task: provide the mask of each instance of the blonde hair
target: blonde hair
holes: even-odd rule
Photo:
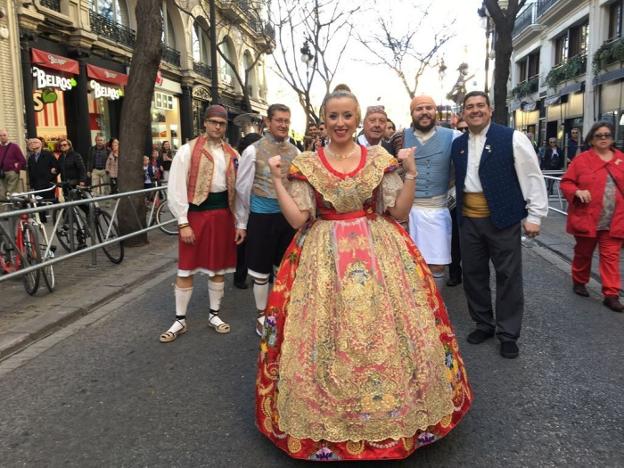
[[[351,92],[349,87],[345,84],[338,84],[332,92],[326,95],[321,106],[321,114],[323,117],[323,121],[327,121],[326,111],[326,107],[328,102],[332,100],[346,98],[353,100],[355,102],[356,106],[357,126],[362,122],[361,108],[358,100],[356,96]]]

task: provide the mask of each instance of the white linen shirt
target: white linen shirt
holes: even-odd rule
[[[190,144],[184,144],[177,152],[172,162],[167,185],[167,189],[168,205],[174,217],[178,220],[178,224],[184,224],[188,223],[188,209],[189,205],[187,191],[188,175],[190,170],[191,160]],[[227,191],[225,157],[222,145],[209,145],[209,150],[214,162],[214,168],[210,191],[213,193]]]
[[[512,140],[514,164],[522,194],[527,204],[528,215],[526,220],[537,225],[541,225],[541,218],[546,217],[548,213],[548,200],[546,188],[533,145],[526,135],[518,131],[514,131]],[[490,126],[489,125],[477,134],[470,132],[468,136],[468,160],[466,176],[464,184],[464,192],[473,193],[482,193],[483,189],[478,172],[482,154],[485,146],[486,136]]]

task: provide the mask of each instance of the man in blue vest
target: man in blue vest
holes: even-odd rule
[[[476,323],[476,329],[467,336],[469,343],[478,344],[496,335],[501,343],[500,354],[506,358],[515,358],[520,353],[516,342],[520,334],[524,306],[521,255],[521,224],[527,237],[539,236],[541,219],[548,214],[548,202],[544,181],[532,143],[523,133],[491,122],[492,110],[487,93],[473,90],[464,97],[463,117],[470,130],[452,143],[452,159],[455,167],[457,198],[457,214],[460,226],[464,288],[471,317]],[[496,272],[496,318],[492,305],[489,263],[491,259]]]
[[[453,139],[462,134],[458,131],[437,126],[437,110],[435,102],[430,96],[416,96],[410,104],[412,126],[396,134],[391,141],[396,153],[401,148],[415,148],[415,156],[418,173],[416,181],[416,191],[412,209],[409,215],[409,233],[428,265],[439,288],[444,286],[445,266],[451,263],[451,249],[452,223],[447,204],[449,188],[451,184],[451,147]]]

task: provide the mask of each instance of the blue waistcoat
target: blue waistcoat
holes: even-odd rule
[[[451,144],[453,140],[454,134],[452,130],[442,127],[438,127],[434,136],[433,136],[423,144],[419,140],[415,135],[412,128],[408,128],[404,130],[404,137],[403,144],[404,148],[416,147],[415,157],[418,174],[416,181],[415,198],[428,198],[445,194],[449,188],[451,149]]]
[[[503,229],[518,223],[527,216],[526,202],[522,193],[514,165],[513,140],[513,129],[492,123],[486,135],[486,139],[478,171],[483,190],[491,215],[491,221],[498,229]],[[457,211],[458,221],[462,222],[462,213],[464,186],[466,176],[468,159],[468,138],[470,134],[466,133],[454,140],[452,147],[452,160],[455,166],[457,198]]]

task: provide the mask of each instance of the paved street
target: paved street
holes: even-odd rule
[[[288,458],[258,433],[253,424],[253,403],[257,339],[254,333],[252,292],[233,289],[228,281],[222,316],[232,323],[232,333],[221,337],[207,327],[207,290],[204,278],[199,282],[190,307],[190,332],[167,346],[158,342],[158,335],[171,323],[174,305],[171,290],[173,272],[164,271],[112,303],[0,364],[0,413],[0,457],[3,466],[305,466]],[[393,466],[622,466],[624,462],[624,408],[621,389],[624,385],[622,337],[624,317],[602,307],[595,289],[590,299],[582,299],[569,292],[567,267],[553,254],[540,257],[541,247],[525,249],[526,313],[520,359],[510,361],[500,358],[494,340],[479,346],[467,345],[464,338],[470,326],[461,288],[447,289],[445,293],[475,394],[475,404],[463,422],[446,439]]]

